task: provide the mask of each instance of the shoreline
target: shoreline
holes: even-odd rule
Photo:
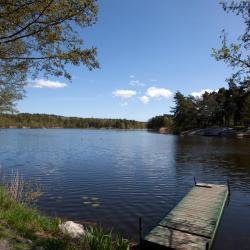
[[[199,136],[220,137],[227,137],[246,138],[250,138],[250,128],[242,128],[220,127],[214,127],[200,128],[196,128],[184,131],[178,133],[174,133],[173,130],[170,129],[166,127],[161,127],[156,129],[138,128],[117,128],[109,127],[97,128],[93,127],[89,128],[69,127],[21,127],[11,126],[9,127],[0,127],[0,131],[2,129],[29,129],[33,130],[38,129],[71,129],[92,130],[109,130],[130,131],[144,131],[153,132],[161,134],[168,134],[182,136]]]
[[[241,128],[221,127],[214,127],[200,128],[196,128],[185,131],[180,132],[178,133],[174,133],[171,129],[164,127],[148,130],[149,131],[155,132],[161,134],[169,134],[181,136],[200,136],[219,137],[225,137],[246,138],[250,138],[250,128]]]
[[[186,131],[184,131],[180,133],[180,136],[207,136],[226,137],[234,137],[241,138],[245,137],[250,138],[250,128],[242,128],[236,129],[238,128],[222,127],[207,127],[209,128],[193,129]]]
[[[144,128],[121,128],[105,127],[101,128],[95,127],[97,128],[93,127],[85,128],[84,126],[83,128],[77,127],[18,127],[12,126],[10,127],[0,127],[0,129],[33,129],[31,130],[36,129],[75,129],[92,130],[121,130],[126,131],[124,130],[134,131],[132,130],[139,131],[145,131],[149,129]]]

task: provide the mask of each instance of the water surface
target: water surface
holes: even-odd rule
[[[0,163],[5,172],[18,168],[25,177],[32,177],[45,188],[45,193],[38,202],[39,209],[46,214],[61,216],[65,218],[81,222],[95,222],[121,233],[130,238],[137,239],[138,235],[138,217],[143,216],[145,234],[151,229],[167,214],[188,191],[193,185],[193,175],[199,181],[215,183],[225,183],[229,177],[231,185],[231,196],[230,205],[226,208],[215,242],[214,249],[250,249],[250,139],[221,138],[211,137],[181,137],[170,135],[164,135],[142,131],[99,130],[63,129],[0,129]]]

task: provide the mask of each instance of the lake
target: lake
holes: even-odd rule
[[[225,210],[215,241],[214,249],[250,249],[250,139],[203,137],[183,137],[159,134],[145,131],[78,129],[0,129],[0,165],[6,173],[18,168],[24,177],[31,177],[44,187],[44,195],[38,200],[38,207],[43,213],[81,222],[99,223],[132,239],[138,239],[138,217],[142,215],[145,233],[151,229],[164,217],[191,188],[194,184],[193,177],[198,181],[216,183],[225,183],[229,177],[231,185],[231,197],[229,205]]]

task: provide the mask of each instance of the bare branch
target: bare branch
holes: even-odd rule
[[[9,61],[14,60],[38,60],[51,59],[58,58],[58,56],[48,56],[46,57],[8,57],[10,58],[4,57],[0,57],[1,60],[11,60]]]

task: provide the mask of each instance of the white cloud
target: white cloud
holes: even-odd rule
[[[149,102],[150,98],[148,96],[144,95],[144,96],[139,97],[139,99],[143,104],[147,104]]]
[[[201,98],[202,96],[205,92],[210,93],[214,91],[215,90],[208,89],[204,89],[199,92],[193,92],[190,94],[196,98]]]
[[[131,78],[132,78],[136,77],[133,75],[128,76]]]
[[[148,88],[146,92],[147,96],[152,98],[159,97],[163,97],[168,98],[172,96],[173,94],[169,89],[161,88],[152,87]]]
[[[140,81],[138,80],[130,80],[130,85],[136,85],[140,83]]]
[[[113,93],[113,96],[125,98],[131,98],[131,97],[136,95],[136,91],[130,90],[123,90],[119,89],[115,91],[113,91],[112,95]]]
[[[151,79],[148,81],[153,82],[157,82],[157,79]]]
[[[129,84],[133,86],[145,86],[145,84],[140,82],[140,80],[130,80]]]
[[[54,81],[42,79],[36,79],[31,81],[31,86],[37,88],[62,88],[68,86],[66,85],[68,84],[64,83],[58,81]]]
[[[128,105],[128,102],[124,102],[119,104],[122,106],[123,106],[123,107]]]

